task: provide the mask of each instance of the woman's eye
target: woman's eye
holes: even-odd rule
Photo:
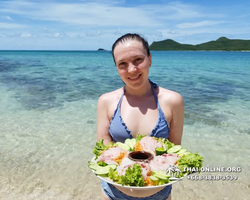
[[[139,64],[144,60],[141,58],[136,58],[134,62],[136,63],[134,64]]]
[[[120,68],[122,68],[126,67],[126,63],[124,62],[122,62],[118,64],[119,69]]]
[[[125,65],[125,62],[123,62],[118,65],[121,66]]]

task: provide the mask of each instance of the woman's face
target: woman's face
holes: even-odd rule
[[[146,52],[146,51],[143,47],[142,43],[136,40],[126,40],[128,41],[118,43],[114,50],[114,57],[118,73],[123,81],[126,85],[131,87],[134,88],[141,86],[144,82],[148,80],[149,68],[151,65],[151,54],[149,57]]]

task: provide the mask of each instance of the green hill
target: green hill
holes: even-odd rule
[[[250,51],[250,40],[230,39],[229,39],[225,37],[221,37],[215,41],[210,41],[208,42],[195,45],[185,44],[181,44],[173,40],[169,39],[152,43],[150,46],[150,50],[156,50],[160,51],[167,50],[206,50],[213,51],[211,50],[230,51]]]

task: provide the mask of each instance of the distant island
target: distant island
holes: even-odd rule
[[[100,48],[96,51],[107,51],[105,49],[101,48]]]
[[[214,51],[212,50],[219,51],[250,51],[250,40],[233,39],[229,39],[225,37],[221,37],[215,41],[210,41],[208,42],[195,45],[187,44],[182,44],[170,39],[165,40],[156,42],[153,42],[150,46],[150,50],[162,51],[169,50],[192,50],[197,51],[195,50]]]

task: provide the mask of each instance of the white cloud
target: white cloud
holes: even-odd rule
[[[29,38],[33,36],[29,33],[23,33],[19,36],[23,38]]]
[[[66,32],[65,35],[71,38],[82,38],[86,37],[86,34],[84,32],[78,33],[80,32]]]
[[[59,33],[55,33],[54,36],[55,37],[61,37],[63,36]]]
[[[162,34],[164,39],[165,38],[171,38],[173,39],[181,37],[192,36],[200,34],[208,35],[209,34],[217,34],[221,36],[224,36],[228,34],[233,34],[237,35],[250,33],[250,28],[247,28],[243,30],[236,29],[232,30],[231,28],[218,27],[215,29],[206,27],[202,28],[196,27],[198,28],[186,29],[179,29],[172,31],[174,30],[168,29],[162,29],[157,31],[160,31]],[[216,39],[215,37],[214,39]]]
[[[21,24],[11,23],[6,23],[0,22],[0,28],[9,29],[14,29],[25,28],[26,26]]]
[[[126,26],[152,26],[161,25],[158,21],[153,19],[150,15],[139,8],[135,7],[121,7],[112,5],[97,3],[72,4],[60,3],[36,3],[21,1],[16,2],[11,0],[4,8],[0,8],[1,12],[9,13],[18,14],[30,19],[42,21],[50,21],[66,23],[74,25],[104,26],[115,26],[119,25]]]
[[[124,31],[120,28],[118,28],[118,29],[114,31],[115,36],[116,35],[120,35],[124,34]]]
[[[192,28],[206,26],[210,26],[218,24],[223,23],[223,21],[199,21],[201,22],[186,23],[177,24],[176,27],[179,28],[183,29],[184,28]]]
[[[100,36],[102,34],[99,30],[97,31],[88,31],[86,32],[86,36],[93,37]]]
[[[146,7],[149,12],[155,16],[160,19],[169,19],[177,21],[178,20],[184,19],[197,18],[203,16],[204,16],[204,14],[200,12],[197,6],[192,6],[178,2],[171,2],[171,3],[163,5],[150,5]]]
[[[250,34],[249,17],[248,11],[243,12],[243,5],[241,11],[237,14],[238,10],[229,6],[219,7],[204,6],[196,4],[186,3],[187,1],[180,2],[164,1],[159,5],[159,1],[152,1],[149,3],[140,4],[141,1],[137,1],[138,5],[132,5],[125,1],[113,0],[93,0],[61,1],[57,0],[49,1],[13,0],[0,0],[0,9],[1,17],[0,26],[1,38],[0,47],[2,42],[7,40],[16,45],[15,42],[20,43],[24,47],[30,41],[32,49],[33,43],[43,41],[37,48],[44,48],[49,49],[49,46],[60,49],[65,48],[88,49],[92,48],[97,49],[101,46],[108,49],[118,36],[128,32],[134,32],[144,34],[149,42],[153,40],[173,39],[177,41],[181,40],[187,43],[203,36],[207,39],[218,35],[225,36],[232,34],[245,37]],[[20,38],[21,34],[24,37],[32,37],[32,40],[27,40]],[[13,18],[15,20],[9,21]]]
[[[168,33],[172,35],[179,35],[181,33],[175,30],[169,30]]]
[[[225,16],[224,14],[220,13],[216,13],[212,11],[207,10],[207,8],[197,5],[185,3],[177,2],[170,2],[166,4],[160,4],[156,5],[156,4],[151,5],[143,6],[139,9],[145,10],[143,11],[149,14],[149,15],[154,17],[155,19],[162,20],[167,24],[172,21],[176,22],[177,21],[183,21],[192,19],[211,18],[224,18]]]
[[[27,19],[36,20],[45,23],[47,22],[54,23],[66,24],[70,26],[81,25],[89,28],[100,27],[104,28],[111,27],[132,27],[137,29],[141,27],[149,28],[150,27],[154,28],[162,26],[171,25],[176,21],[182,20],[195,19],[203,17],[218,17],[218,14],[214,13],[205,14],[204,10],[201,6],[185,4],[178,2],[171,2],[164,5],[159,4],[143,5],[139,5],[135,7],[125,7],[120,5],[120,7],[116,1],[109,0],[102,2],[98,0],[95,2],[84,1],[81,3],[66,3],[44,2],[14,1],[10,1],[6,4],[1,4],[0,12],[11,14],[9,13],[15,14]],[[222,17],[221,13],[219,17]]]
[[[10,16],[6,15],[5,16],[1,16],[1,19],[8,20],[12,20],[12,18]]]

